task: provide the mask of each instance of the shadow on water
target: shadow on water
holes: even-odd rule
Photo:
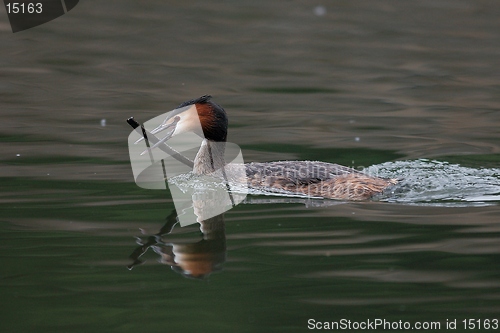
[[[176,209],[166,218],[166,223],[157,234],[148,237],[144,243],[139,237],[136,242],[140,245],[129,257],[134,262],[126,267],[130,269],[142,263],[140,259],[151,247],[161,258],[160,263],[170,265],[172,269],[186,277],[200,279],[206,278],[212,273],[221,270],[226,258],[226,242],[224,218],[224,213],[200,222],[200,229],[203,235],[202,239],[194,242],[178,241],[168,241],[163,238],[168,236],[178,222]]]

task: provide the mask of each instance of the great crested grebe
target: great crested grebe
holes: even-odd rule
[[[369,176],[357,170],[336,164],[317,161],[280,161],[278,162],[255,162],[245,164],[246,180],[248,187],[270,192],[285,193],[330,199],[349,200],[366,200],[377,194],[381,193],[390,186],[397,184],[397,180]],[[193,174],[206,175],[212,173],[225,165],[224,156],[224,145],[227,139],[228,118],[224,109],[210,100],[212,96],[206,95],[183,103],[177,107],[161,125],[151,132],[155,134],[169,128],[169,133],[150,148],[155,148],[176,135],[194,130],[199,120],[203,133],[199,133],[204,139],[194,161]]]

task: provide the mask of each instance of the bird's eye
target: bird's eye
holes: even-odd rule
[[[164,127],[168,127],[176,124],[180,121],[180,117],[178,116],[176,116],[172,118],[167,120],[163,125]]]
[[[176,122],[180,121],[180,117],[179,116],[175,116],[173,119],[172,123],[178,123]]]

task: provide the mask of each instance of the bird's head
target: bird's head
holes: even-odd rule
[[[157,127],[151,131],[152,135],[168,130],[167,134],[156,146],[160,143],[164,142],[177,135],[188,132],[193,132],[203,137],[208,140],[216,142],[225,142],[227,138],[228,119],[225,110],[220,106],[211,101],[211,95],[206,95],[180,104],[176,109],[169,113],[168,117]],[[201,133],[199,133],[201,125]]]

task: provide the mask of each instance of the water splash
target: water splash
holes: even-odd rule
[[[444,206],[481,206],[498,204],[500,200],[500,168],[485,168],[481,169],[465,167],[457,164],[451,164],[447,162],[423,159],[418,160],[389,162],[371,166],[364,171],[369,174],[384,177],[401,179],[400,185],[396,186],[392,191],[379,197],[381,201],[423,205]]]

